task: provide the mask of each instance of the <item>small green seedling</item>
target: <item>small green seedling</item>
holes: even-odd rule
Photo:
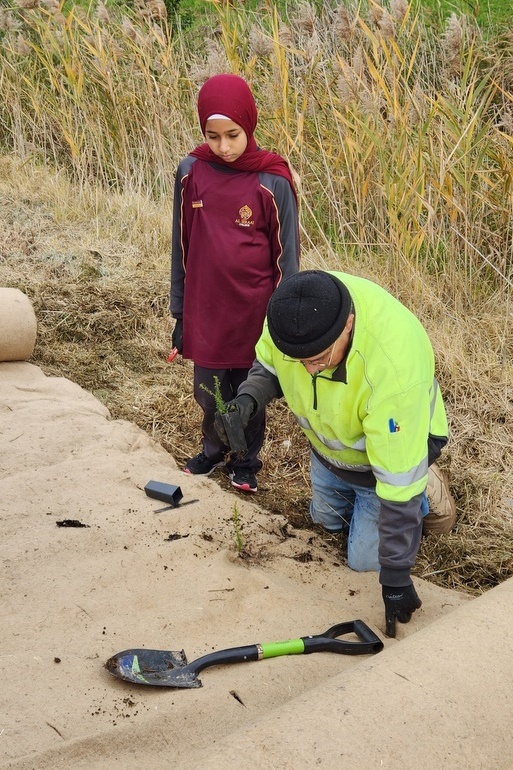
[[[214,392],[204,383],[200,383],[200,388],[206,392],[213,397],[215,402],[217,411],[221,414],[226,414],[228,410],[225,402],[221,394],[220,381],[218,376],[214,374],[213,378],[214,384]]]

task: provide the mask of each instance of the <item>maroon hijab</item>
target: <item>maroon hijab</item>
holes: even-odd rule
[[[244,79],[234,74],[219,74],[208,79],[199,91],[197,107],[201,129],[204,135],[207,120],[214,114],[221,114],[241,126],[247,135],[248,143],[244,153],[235,161],[228,163],[214,154],[207,143],[199,145],[190,154],[196,158],[244,171],[256,172],[263,171],[287,178],[295,194],[295,188],[288,163],[278,154],[258,148],[253,135],[256,127],[258,112],[252,92]]]

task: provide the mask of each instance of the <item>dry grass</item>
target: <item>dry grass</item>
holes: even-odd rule
[[[24,169],[19,162],[4,157],[0,162],[0,284],[20,287],[32,300],[40,323],[34,361],[48,374],[66,376],[97,395],[110,409],[113,417],[131,420],[155,437],[180,464],[199,449],[200,412],[192,397],[192,371],[190,362],[166,363],[172,326],[168,315],[169,225],[169,201],[158,205],[141,198],[99,193],[96,189],[77,191],[62,177],[45,169]],[[513,459],[513,340],[507,296],[499,292],[486,304],[470,312],[468,304],[456,302],[448,284],[454,278],[419,276],[413,268],[402,274],[399,289],[410,298],[428,328],[436,351],[441,382],[447,401],[453,435],[444,460],[457,501],[459,518],[454,534],[423,539],[416,573],[440,584],[477,593],[513,575],[513,476],[510,471]],[[265,464],[260,476],[258,501],[269,511],[283,513],[295,527],[310,528],[308,513],[309,489],[307,446],[284,404],[277,403],[269,410],[268,431],[262,455]],[[375,261],[362,259],[353,269],[392,288],[395,281],[383,266],[378,273]],[[332,537],[326,539],[336,559],[344,543]],[[316,264],[316,253],[306,254],[306,264]],[[218,472],[218,482],[231,491],[226,479]]]
[[[324,4],[318,16],[310,3],[291,4],[287,18],[280,18],[272,3],[263,3],[264,13],[250,13],[242,4],[212,3],[211,27],[171,35],[161,2],[140,0],[133,13],[100,5],[89,17],[74,4],[65,19],[56,0],[19,0],[0,14],[0,144],[28,161],[45,162],[67,170],[79,186],[94,180],[105,186],[152,196],[171,195],[175,164],[198,140],[194,102],[198,87],[210,74],[229,69],[249,78],[260,106],[259,140],[290,158],[300,182],[304,244],[322,261],[334,250],[351,255],[364,249],[386,261],[390,271],[401,273],[404,261],[430,273],[451,269],[456,256],[465,261],[464,286],[467,292],[480,291],[481,267],[486,259],[492,285],[508,277],[513,245],[511,218],[512,139],[511,52],[510,39],[482,42],[479,30],[465,18],[451,17],[443,34],[435,35],[407,2],[394,2],[390,12],[378,3]]]

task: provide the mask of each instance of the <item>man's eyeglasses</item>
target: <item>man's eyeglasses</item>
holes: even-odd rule
[[[321,371],[330,368],[336,343],[336,340],[329,349],[329,357],[327,362],[322,361],[328,354],[328,350],[322,355],[313,359],[296,359],[283,355],[283,360],[293,363],[300,363],[306,367],[317,367],[317,369]]]

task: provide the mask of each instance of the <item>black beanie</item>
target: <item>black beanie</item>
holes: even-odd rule
[[[329,273],[318,270],[309,270],[296,273],[282,281],[271,297],[267,309],[267,319],[269,331],[273,342],[280,351],[291,358],[306,359],[314,357],[328,349],[342,333],[351,309],[351,298],[347,289],[343,283]]]

